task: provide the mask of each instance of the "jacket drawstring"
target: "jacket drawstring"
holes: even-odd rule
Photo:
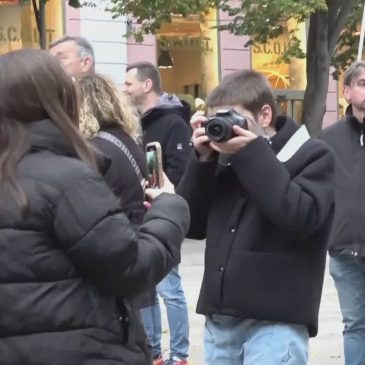
[[[364,131],[362,127],[361,131],[360,140],[360,144],[362,148],[364,145]]]

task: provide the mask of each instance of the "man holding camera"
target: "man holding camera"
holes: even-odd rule
[[[207,238],[205,257],[205,272],[196,312],[206,315],[205,346],[206,365],[278,364],[283,363],[303,365],[308,361],[308,338],[317,334],[318,316],[326,258],[326,243],[332,221],[334,193],[334,163],[332,154],[322,141],[310,139],[305,126],[298,128],[290,118],[275,116],[275,101],[266,77],[254,71],[244,69],[227,76],[208,98],[207,103],[210,119],[198,114],[190,121],[194,130],[192,140],[196,153],[192,155],[183,178],[177,190],[190,203],[191,219],[189,237],[199,239]]]

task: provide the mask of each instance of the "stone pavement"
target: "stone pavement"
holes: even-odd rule
[[[183,280],[183,285],[188,305],[189,312],[190,334],[190,352],[189,365],[204,365],[204,360],[203,339],[204,317],[195,313],[195,309],[199,293],[203,273],[204,253],[204,241],[184,240],[182,251],[182,263],[179,270]],[[328,273],[328,267],[326,273],[320,313],[319,328],[319,332],[318,336],[310,341],[310,365],[341,365],[345,362],[343,360],[342,341],[342,327],[339,306],[336,291],[332,279]],[[168,354],[168,348],[169,334],[164,305],[162,303],[161,307],[163,318],[163,335],[162,344],[166,357]]]

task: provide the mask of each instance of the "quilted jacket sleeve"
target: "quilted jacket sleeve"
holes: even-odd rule
[[[67,252],[77,271],[101,289],[111,294],[122,296],[134,295],[158,283],[180,260],[180,248],[189,224],[189,213],[187,203],[178,195],[164,194],[155,199],[151,207],[145,216],[144,223],[136,233],[126,216],[121,212],[118,202],[106,185],[101,177],[91,174],[78,180],[66,189],[59,200],[55,214],[54,227],[58,241]]]

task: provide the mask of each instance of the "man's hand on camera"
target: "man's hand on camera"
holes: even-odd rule
[[[164,172],[163,177],[164,175],[163,186],[160,188],[147,188],[145,191],[145,195],[149,200],[150,201],[145,201],[144,204],[145,208],[149,208],[151,205],[151,201],[161,194],[164,193],[169,193],[174,194],[175,190],[174,186],[168,178]]]
[[[205,129],[204,125],[207,120],[203,112],[196,112],[192,117],[190,122],[193,130],[192,139],[192,143],[194,148],[197,152],[199,156],[199,161],[205,161],[209,160],[212,156],[214,152],[210,146],[210,140],[205,133]]]
[[[234,154],[244,147],[252,141],[257,138],[257,135],[250,131],[242,128],[237,125],[233,126],[233,131],[237,135],[227,141],[223,142],[210,142],[210,147],[214,150],[220,153],[228,155]]]

